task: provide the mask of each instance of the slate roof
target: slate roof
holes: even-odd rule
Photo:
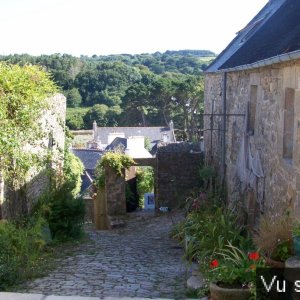
[[[96,166],[98,161],[102,155],[102,151],[91,149],[74,149],[74,148],[70,151],[74,152],[72,153],[77,156],[82,162],[86,170],[94,170]]]
[[[108,140],[107,140],[109,132],[110,133],[124,133],[126,138],[130,137],[131,136],[143,136],[149,138],[149,139],[153,145],[159,142],[162,138],[162,133],[164,133],[168,134],[170,141],[171,142],[175,142],[173,132],[167,127],[98,127],[97,130],[97,137],[100,138],[102,144],[108,144]]]
[[[247,65],[296,51],[300,50],[300,0],[271,0],[251,21],[244,29],[240,31],[236,37],[207,69],[206,72],[214,72]]]
[[[92,184],[89,178],[86,174],[87,173],[84,173],[81,177],[82,181],[81,188],[81,192],[80,192],[81,194],[91,186]],[[94,172],[92,173],[88,172],[89,176],[93,179],[94,179]],[[84,171],[86,172],[88,171]]]
[[[127,147],[127,140],[126,138],[122,138],[118,137],[114,139],[112,143],[105,148],[105,151],[110,151],[114,150],[119,147],[121,147],[125,150]]]

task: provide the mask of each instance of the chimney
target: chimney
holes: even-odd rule
[[[144,136],[131,136],[127,138],[127,149],[131,150],[144,149]]]
[[[96,139],[97,133],[97,124],[95,120],[94,119],[93,126],[93,138]]]
[[[169,127],[172,132],[174,129],[174,124],[172,120],[169,122]]]
[[[122,133],[112,132],[110,133],[109,133],[107,138],[108,140],[108,145],[112,143],[113,142],[115,138],[119,137],[121,138],[125,138],[125,133]]]

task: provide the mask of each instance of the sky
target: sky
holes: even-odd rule
[[[77,56],[84,55],[102,55],[128,53],[132,54],[162,52],[169,50],[181,50],[185,49],[210,50],[216,53],[220,53],[234,37],[269,0],[0,0],[0,55],[27,53],[33,55],[60,53],[65,53]]]

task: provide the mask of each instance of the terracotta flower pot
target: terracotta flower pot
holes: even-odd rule
[[[225,288],[221,287],[216,284],[212,283],[210,283],[210,299],[213,300],[247,300],[251,297],[251,293],[249,289],[235,288]]]

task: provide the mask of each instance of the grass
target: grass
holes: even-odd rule
[[[92,106],[90,107],[80,107],[72,108],[68,107],[67,109],[67,113],[72,114],[82,113],[86,113],[88,110],[92,108]]]
[[[32,269],[30,274],[21,282],[19,282],[6,288],[5,291],[12,292],[22,289],[22,287],[26,281],[28,281],[47,276],[50,272],[56,269],[60,266],[60,262],[65,258],[75,256],[79,252],[81,244],[88,244],[94,242],[86,236],[79,240],[73,240],[62,243],[63,242],[54,242],[47,246],[45,248],[42,254],[38,259],[36,263]]]

